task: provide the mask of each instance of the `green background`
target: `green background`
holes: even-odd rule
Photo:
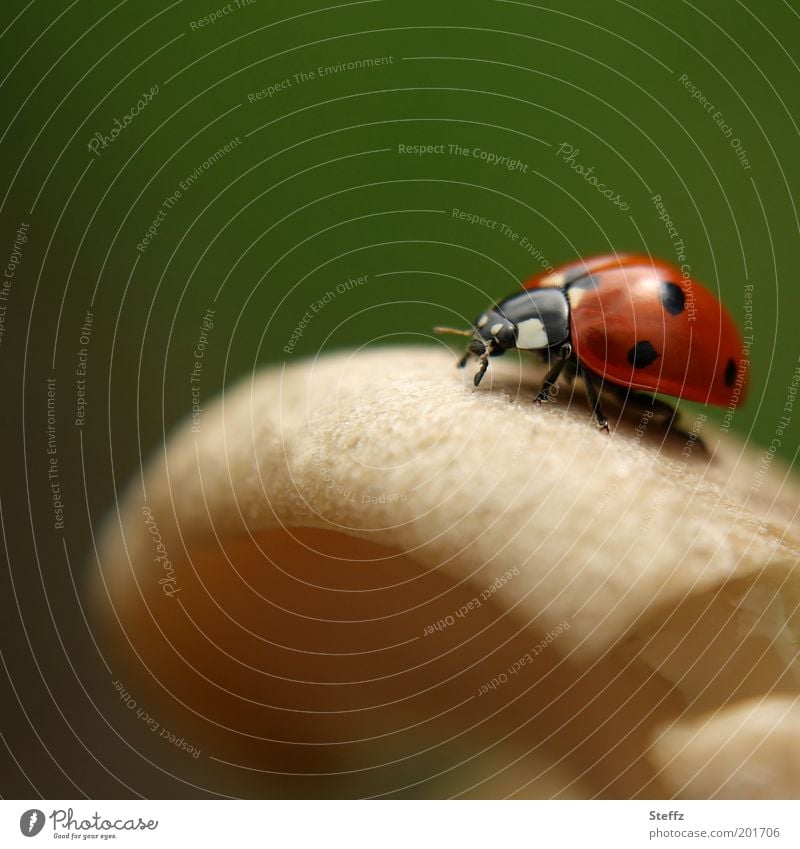
[[[101,715],[109,699],[107,683],[95,683],[97,654],[76,600],[83,564],[97,526],[140,463],[192,409],[190,373],[204,313],[215,310],[198,386],[204,406],[223,386],[263,365],[345,346],[433,342],[430,327],[441,322],[462,326],[542,265],[501,231],[454,219],[453,208],[505,223],[552,265],[592,253],[635,250],[674,260],[674,245],[651,200],[659,193],[682,239],[693,276],[718,291],[743,329],[746,285],[752,284],[753,334],[750,399],[734,416],[732,427],[760,446],[771,444],[798,359],[798,142],[798,3],[770,2],[432,2],[380,0],[332,5],[255,0],[200,28],[190,24],[220,8],[212,3],[88,2],[4,6],[0,258],[5,266],[21,221],[29,227],[10,292],[0,353],[4,387],[2,516],[10,566],[0,587],[9,609],[1,624],[6,670],[16,686],[5,701],[17,761],[3,773],[2,795],[171,795],[197,792],[132,753]],[[47,474],[46,378],[55,376],[58,459],[66,512],[65,530],[55,530]],[[144,252],[137,248],[168,196],[221,146],[238,137],[242,142],[201,174],[168,211]],[[577,160],[630,205],[626,211],[613,205],[556,154],[563,142],[579,150]],[[95,133],[105,134],[156,84],[159,93],[98,156],[86,147]],[[289,355],[284,348],[311,305],[342,281],[365,274],[367,282],[335,297],[309,320]],[[392,61],[298,82],[294,75],[324,66],[388,56]],[[79,350],[87,347],[86,424],[74,425]],[[521,161],[525,173],[491,165],[470,154],[478,149]],[[778,450],[789,462],[795,458],[799,422],[792,420]],[[400,154],[399,145],[444,144],[447,154]],[[717,111],[747,154],[748,170],[713,117]],[[82,743],[88,738],[103,746],[115,777]],[[247,96],[288,79],[290,85],[253,103]],[[684,74],[713,106],[710,113],[680,80]],[[94,315],[89,345],[79,341],[87,310]],[[468,156],[450,155],[449,144],[470,150]]]

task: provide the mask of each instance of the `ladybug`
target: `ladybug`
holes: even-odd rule
[[[608,431],[608,423],[600,408],[596,382],[627,397],[630,390],[643,390],[723,407],[731,404],[737,386],[740,401],[744,400],[747,380],[739,359],[742,348],[741,335],[727,310],[712,293],[668,262],[637,254],[608,254],[577,260],[533,277],[522,284],[522,288],[479,315],[470,331],[439,327],[435,331],[473,337],[458,365],[462,369],[473,354],[480,363],[473,382],[478,387],[489,365],[489,358],[513,349],[540,352],[547,361],[555,359],[535,400],[540,403],[549,400],[562,370],[582,377],[597,426]],[[675,414],[668,404],[661,408]]]

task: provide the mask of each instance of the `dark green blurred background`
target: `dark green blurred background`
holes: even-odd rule
[[[21,224],[28,226],[7,294],[0,356],[4,383],[2,512],[9,568],[0,579],[0,591],[10,608],[1,623],[5,669],[14,684],[4,699],[4,740],[13,753],[0,785],[3,796],[170,795],[198,793],[169,772],[187,769],[177,753],[157,752],[176,763],[150,765],[113,726],[107,682],[94,680],[99,658],[76,599],[93,533],[127,480],[197,400],[205,407],[222,386],[263,365],[339,347],[383,343],[431,343],[430,327],[438,322],[462,326],[525,276],[583,254],[640,250],[675,260],[674,243],[651,198],[659,194],[681,238],[693,276],[718,291],[743,329],[747,284],[753,284],[750,402],[733,417],[732,428],[763,447],[771,443],[798,360],[798,147],[800,19],[797,2],[624,3],[620,2],[432,2],[380,0],[332,5],[254,0],[201,27],[195,22],[221,8],[212,2],[5,4],[2,22],[2,194],[0,257],[5,268]],[[55,435],[65,527],[56,529],[48,471],[47,378],[55,378]],[[557,154],[562,143],[580,151],[574,157],[628,205],[614,205]],[[214,310],[198,380],[191,382],[204,315]],[[111,130],[155,86],[158,92],[111,141]],[[792,462],[800,423],[792,420],[779,451]],[[335,294],[291,342],[292,335],[315,300]],[[455,208],[499,223],[494,229],[454,218]],[[482,160],[476,150],[520,161],[514,170]],[[436,154],[400,153],[400,145],[442,145]],[[75,425],[79,388],[85,390],[85,422]],[[367,281],[339,294],[336,284],[362,276]],[[145,247],[141,242],[161,210],[157,233]],[[87,146],[97,133],[110,139],[94,153]],[[201,165],[237,138],[235,145],[204,170]],[[81,339],[87,312],[92,314],[90,337]],[[500,221],[520,236],[516,241],[500,231]],[[87,383],[78,384],[82,348]]]

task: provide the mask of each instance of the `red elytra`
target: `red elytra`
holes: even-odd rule
[[[570,342],[577,360],[603,379],[619,385],[720,406],[730,405],[736,387],[739,401],[745,401],[748,377],[741,364],[742,340],[738,328],[722,303],[705,286],[686,276],[672,263],[638,254],[608,254],[578,260],[534,276],[522,285],[528,291],[554,287],[563,291],[569,303]]]

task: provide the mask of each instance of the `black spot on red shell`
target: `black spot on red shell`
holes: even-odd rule
[[[659,355],[651,343],[646,340],[637,342],[628,352],[627,355],[628,362],[635,368],[644,368],[651,365]]]
[[[663,306],[671,315],[678,315],[684,310],[685,304],[685,296],[681,287],[674,283],[665,281],[660,284],[660,299]]]
[[[731,358],[728,361],[725,369],[724,378],[725,385],[729,387],[733,387],[737,373],[737,369],[735,361]]]

